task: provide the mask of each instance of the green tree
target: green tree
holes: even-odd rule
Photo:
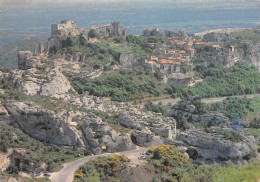
[[[91,29],[88,34],[89,37],[92,38],[99,38],[99,36],[96,31],[97,30]]]
[[[85,37],[81,34],[80,33],[79,39],[79,43],[81,46],[85,46],[86,45],[86,41]]]

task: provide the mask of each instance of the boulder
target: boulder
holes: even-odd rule
[[[161,140],[159,136],[155,136],[151,131],[147,129],[142,129],[144,130],[135,130],[132,134],[132,139],[133,143],[134,143],[140,146],[146,146],[146,147],[162,145],[163,144],[163,140]]]

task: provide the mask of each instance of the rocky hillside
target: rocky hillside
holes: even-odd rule
[[[101,27],[94,27],[87,31],[78,27],[73,21],[64,21],[60,24],[52,25],[52,35],[48,41],[37,46],[34,53],[30,51],[20,51],[18,55],[18,69],[8,71],[4,70],[0,71],[0,124],[11,126],[25,133],[36,140],[51,144],[60,148],[65,148],[69,151],[89,151],[93,154],[99,154],[108,152],[112,153],[122,151],[133,150],[139,147],[148,147],[166,144],[177,146],[185,156],[191,158],[198,163],[225,163],[229,160],[240,165],[253,161],[256,156],[255,148],[256,142],[253,136],[245,134],[242,130],[235,130],[230,119],[219,113],[212,113],[208,111],[207,106],[202,103],[200,97],[189,97],[181,101],[163,114],[149,111],[141,104],[125,102],[117,102],[93,95],[98,93],[103,96],[113,96],[125,101],[130,98],[143,98],[147,96],[159,96],[160,92],[157,87],[159,81],[153,77],[149,77],[149,73],[143,76],[145,70],[131,70],[139,67],[138,63],[150,64],[142,61],[133,52],[123,53],[123,45],[133,45],[131,51],[137,48],[136,45],[145,47],[149,44],[146,40],[165,42],[164,37],[150,37],[152,32],[146,32],[145,38],[140,39],[132,37],[132,43],[126,43],[127,35],[124,28],[118,23],[114,23]],[[167,76],[169,69],[174,73],[177,69],[178,75],[191,74],[190,66],[181,64],[180,68],[175,68],[168,66],[161,68],[166,72],[155,72],[150,75],[156,75],[159,79],[161,73]],[[105,48],[101,41],[111,39],[122,43],[113,50]],[[29,170],[21,168],[19,163],[15,162],[24,160],[23,156],[11,163],[21,170],[32,171],[37,168],[33,164]],[[182,36],[184,42],[189,41],[189,37],[183,33],[166,32],[171,41],[174,34]],[[91,64],[98,60],[103,60],[99,66]],[[142,48],[141,53],[148,53],[149,51]],[[97,79],[92,82],[93,77],[100,77],[101,81]],[[24,152],[28,154],[28,149],[23,146]],[[120,47],[120,52],[114,51]],[[9,147],[1,152],[7,152]],[[46,166],[51,166],[54,160]],[[133,41],[138,41],[134,46]],[[106,74],[101,74],[106,69]],[[111,43],[110,47],[116,43]],[[127,74],[132,74],[130,78]],[[113,90],[109,86],[113,85]]]
[[[260,72],[260,59],[259,61],[260,53],[259,55],[260,47],[260,34],[258,29],[242,29],[236,32],[224,33],[214,33],[214,32],[203,35],[201,40],[205,43],[209,44],[200,44],[195,46],[196,51],[195,56],[196,63],[203,63],[207,66],[212,66],[212,64],[216,65],[229,67],[234,65],[238,61],[242,61],[246,63],[251,66],[252,65],[256,67]],[[213,43],[218,46],[209,46]]]

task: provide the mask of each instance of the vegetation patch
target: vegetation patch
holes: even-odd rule
[[[114,156],[104,157],[99,157],[86,163],[79,168],[75,173],[74,180],[75,182],[92,181],[98,182],[101,181],[118,181],[116,177],[120,172],[122,170],[127,166],[128,160],[125,156],[121,155],[112,155]]]
[[[167,105],[162,105],[162,104],[161,102],[157,104],[153,104],[151,101],[147,101],[149,102],[145,103],[145,108],[146,110],[158,113],[162,113],[162,114],[167,111],[167,110],[171,108],[171,104],[170,103]]]
[[[203,67],[198,70],[198,67],[195,67],[195,72],[199,70],[201,77],[204,81],[203,83],[198,83],[193,87],[183,87],[175,85],[171,85],[166,88],[167,93],[171,94],[173,98],[178,97],[184,98],[193,95],[199,95],[203,97],[203,98],[212,97],[228,96],[248,94],[253,94],[260,93],[260,74],[254,66],[249,67],[246,63],[237,62],[235,66],[228,68],[219,67],[215,66],[210,68]]]
[[[209,108],[210,108],[211,111],[217,111],[223,113],[223,114],[231,119],[237,118],[237,117],[241,118],[245,118],[251,113],[257,112],[257,115],[260,114],[260,98],[246,99],[248,98],[228,98],[221,102],[212,103]]]
[[[260,163],[256,162],[239,167],[231,162],[227,162],[226,166],[222,166],[218,164],[209,165],[203,164],[200,165],[195,163],[191,160],[188,160],[184,154],[180,153],[177,149],[172,146],[166,145],[162,145],[162,146],[150,148],[147,153],[147,159],[150,164],[154,165],[157,171],[160,175],[160,182],[191,182],[189,181],[197,182],[218,182],[227,181],[238,182],[243,181],[247,182],[258,181],[260,177],[259,171],[260,169]]]
[[[119,73],[117,74],[104,74],[99,77],[89,81],[84,78],[75,77],[71,76],[70,79],[73,86],[77,92],[81,94],[87,92],[92,95],[103,97],[111,97],[111,100],[118,101],[128,101],[137,99],[141,99],[145,97],[152,96],[159,96],[161,93],[157,87],[155,81],[151,78],[147,76],[140,76],[136,79],[134,76],[124,75]]]
[[[253,42],[254,43],[256,43],[260,41],[260,34],[259,30],[253,29],[249,30],[251,29],[246,29],[248,30],[242,30],[237,32],[233,32],[229,34],[231,36],[237,39],[238,40],[249,40]]]
[[[244,98],[228,98],[221,102],[214,103],[209,106],[211,107],[209,107],[211,111],[216,111],[220,112],[224,114],[228,117],[234,122],[238,122],[236,121],[242,122],[244,131],[249,134],[254,136],[256,139],[259,146],[260,146],[260,97],[255,97],[257,98],[250,98],[252,99]],[[235,135],[231,135],[234,136],[235,138]]]

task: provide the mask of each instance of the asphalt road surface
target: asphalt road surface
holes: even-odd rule
[[[74,174],[77,169],[86,162],[101,156],[109,156],[119,154],[125,155],[127,157],[131,160],[130,163],[130,165],[132,160],[133,160],[138,162],[138,157],[142,155],[142,153],[146,152],[149,149],[147,148],[143,148],[145,149],[140,149],[128,151],[121,152],[115,153],[108,153],[104,154],[96,155],[85,157],[69,163],[65,164],[65,165],[59,172],[53,173],[52,173],[50,178],[52,182],[72,182],[73,180]],[[139,162],[141,163],[142,161],[141,159]]]

